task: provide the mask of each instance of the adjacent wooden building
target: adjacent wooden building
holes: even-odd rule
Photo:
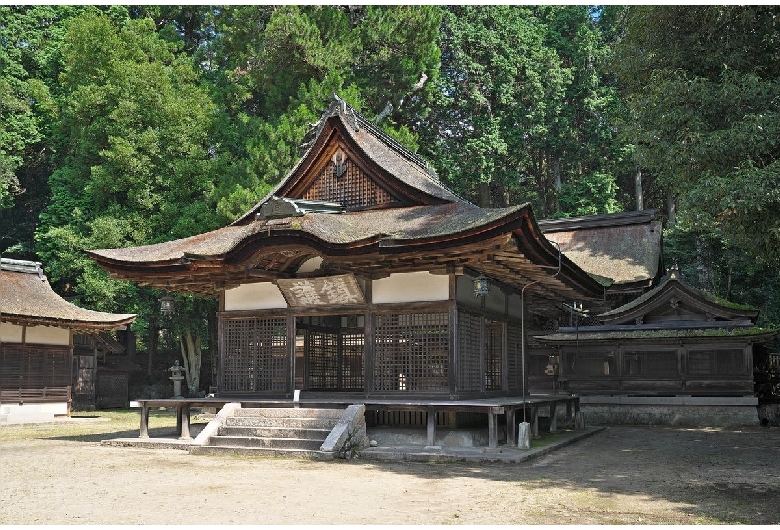
[[[0,421],[8,422],[47,418],[70,413],[73,388],[73,354],[75,333],[95,333],[107,330],[123,329],[135,319],[135,315],[98,312],[78,307],[64,300],[52,290],[44,274],[40,263],[2,258],[0,262]]]
[[[657,422],[659,416],[680,417],[691,412],[691,407],[708,405],[709,422],[721,417],[716,423],[757,423],[756,402],[754,395],[753,361],[755,351],[774,339],[776,331],[756,327],[757,310],[720,300],[687,284],[676,269],[672,269],[655,287],[625,305],[598,315],[586,325],[562,327],[555,333],[536,337],[537,341],[551,349],[551,357],[558,366],[558,381],[564,390],[579,394],[597,418],[615,420],[617,405],[624,405],[618,418],[631,423]]]

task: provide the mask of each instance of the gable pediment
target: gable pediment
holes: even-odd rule
[[[312,141],[304,145],[305,152],[294,168],[286,176],[266,197],[232,224],[239,225],[251,222],[261,206],[273,197],[338,203],[348,211],[355,211],[466,202],[451,191],[437,178],[434,170],[420,157],[399,143],[336,96],[329,109],[311,131]]]
[[[327,132],[327,138],[315,152],[310,152],[308,163],[300,165],[297,173],[292,175],[285,186],[279,191],[279,195],[290,198],[334,202],[340,204],[348,211],[416,205],[415,201],[401,190],[393,189],[392,180],[363,154],[357,145],[342,133],[336,125]]]
[[[631,303],[599,316],[599,320],[606,324],[619,325],[654,325],[658,326],[693,325],[719,322],[743,325],[750,325],[757,315],[757,311],[729,307],[694,289],[674,277],[667,279],[658,287]]]

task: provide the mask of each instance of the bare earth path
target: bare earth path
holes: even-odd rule
[[[780,523],[780,428],[732,431],[634,427],[614,427],[538,460],[520,464],[453,464],[375,463],[358,460],[327,462],[262,458],[195,457],[178,450],[151,450],[101,446],[94,437],[60,436],[2,436],[17,427],[0,427],[0,524],[532,524],[609,524]]]

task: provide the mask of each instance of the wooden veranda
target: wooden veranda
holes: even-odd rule
[[[366,410],[415,411],[426,413],[427,446],[435,446],[436,434],[436,412],[469,412],[487,415],[488,433],[488,450],[498,449],[498,436],[499,416],[505,415],[508,442],[517,440],[517,424],[522,419],[531,424],[531,432],[534,437],[539,437],[538,421],[540,409],[548,409],[550,420],[550,432],[557,430],[557,411],[559,406],[566,406],[566,419],[573,425],[579,408],[579,397],[570,395],[537,395],[525,397],[499,397],[456,401],[429,399],[385,399],[347,400],[340,398],[303,398],[298,400],[280,399],[239,399],[234,396],[229,398],[215,397],[195,398],[137,399],[140,410],[140,423],[139,438],[149,438],[148,418],[150,407],[175,408],[177,416],[177,435],[183,440],[191,440],[190,429],[192,407],[222,408],[228,403],[240,403],[242,408],[267,407],[345,408],[350,405],[364,405]]]

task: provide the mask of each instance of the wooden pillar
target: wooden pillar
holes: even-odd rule
[[[557,430],[557,402],[552,402],[549,408],[550,410],[550,423],[549,432],[554,434]]]
[[[191,440],[190,429],[190,407],[189,403],[183,403],[179,409],[179,415],[181,418],[181,434],[179,439],[184,440]]]
[[[491,408],[488,413],[489,449],[497,449],[498,443],[497,420],[498,413],[495,408]]]
[[[140,422],[140,429],[139,438],[149,438],[148,429],[149,406],[144,402],[141,403]]]
[[[448,335],[449,341],[449,355],[448,359],[449,365],[448,372],[450,399],[457,399],[459,391],[458,386],[458,367],[460,360],[459,345],[458,322],[457,295],[457,282],[458,274],[452,272],[449,276],[449,295],[450,303],[448,323],[449,325]]]
[[[367,397],[374,391],[374,380],[373,376],[374,372],[375,346],[375,327],[372,298],[373,298],[373,281],[370,277],[365,280],[364,296],[366,301],[366,306],[364,314],[364,391]]]
[[[295,316],[292,312],[288,312],[286,317],[287,337],[287,348],[288,374],[286,389],[288,396],[293,397],[295,386],[295,372],[296,338],[296,320]]]
[[[434,407],[430,406],[427,409],[427,446],[435,446],[436,430],[436,420],[435,411]]]
[[[507,445],[515,446],[517,442],[517,423],[515,417],[515,410],[516,410],[514,406],[509,406],[506,410],[506,418],[507,440]]]

